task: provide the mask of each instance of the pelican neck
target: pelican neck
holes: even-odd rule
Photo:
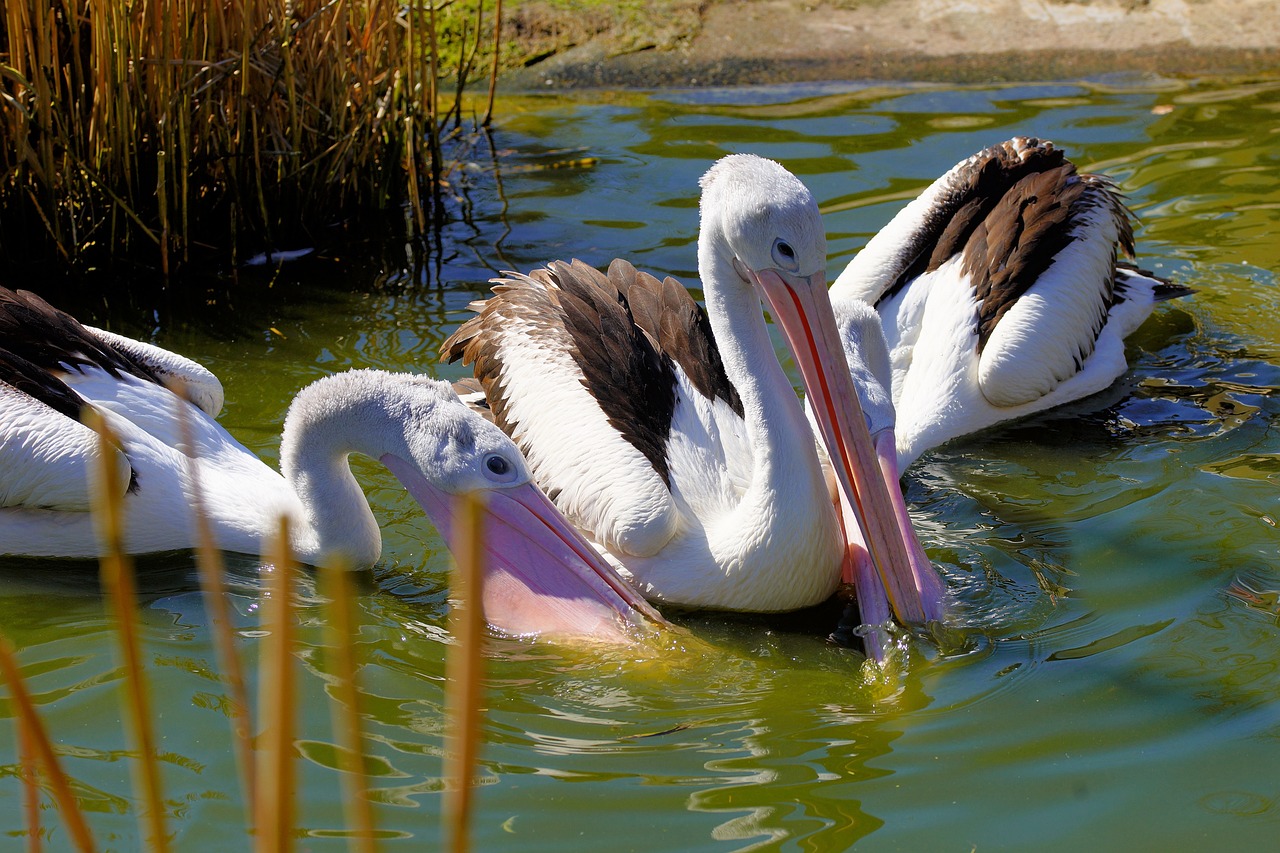
[[[730,261],[720,252],[707,248],[700,250],[700,266],[709,321],[727,376],[736,388],[743,406],[744,422],[753,460],[752,488],[774,489],[783,478],[795,478],[802,469],[813,479],[821,476],[811,433],[799,399],[776,354],[763,314],[760,298],[753,285],[741,280]]]

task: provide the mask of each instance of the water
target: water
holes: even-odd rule
[[[1142,264],[1197,289],[1194,298],[1164,304],[1129,342],[1131,372],[1101,396],[932,451],[908,472],[906,488],[923,541],[947,580],[968,645],[948,657],[920,644],[898,678],[869,681],[853,654],[823,644],[824,616],[769,620],[694,615],[683,620],[699,640],[673,649],[610,651],[503,640],[493,643],[482,777],[473,829],[476,849],[746,850],[1193,849],[1270,847],[1280,824],[1280,579],[1277,575],[1280,378],[1280,239],[1280,81],[1119,79],[1092,83],[959,89],[854,85],[509,98],[499,111],[500,185],[485,162],[461,185],[442,260],[415,270],[397,246],[364,245],[282,267],[246,269],[227,287],[171,295],[158,306],[127,296],[71,299],[84,318],[200,358],[225,380],[227,428],[273,463],[286,401],[307,380],[351,366],[374,366],[460,376],[433,355],[493,273],[575,256],[601,266],[615,256],[693,281],[697,178],[718,155],[745,150],[779,158],[816,191],[830,236],[831,278],[904,201],[960,158],[1016,133],[1049,137],[1082,166],[1116,178],[1142,222],[1137,244]],[[356,466],[385,529],[385,557],[359,593],[368,762],[385,849],[420,849],[438,840],[448,554],[387,471],[364,460]],[[0,614],[102,847],[129,851],[140,847],[127,744],[118,720],[120,674],[93,569],[11,561],[0,566]],[[164,790],[178,850],[244,849],[248,846],[214,653],[188,555],[144,560],[142,619],[164,761]],[[317,602],[309,580],[301,600],[300,848],[345,850]],[[245,557],[234,562],[240,650],[256,671],[257,563]],[[12,739],[0,744],[4,848],[18,849],[21,810]],[[42,814],[55,850],[67,843],[51,809]]]

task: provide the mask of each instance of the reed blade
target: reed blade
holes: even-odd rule
[[[113,617],[124,671],[125,723],[138,754],[135,781],[143,811],[139,821],[149,849],[163,853],[169,849],[161,790],[160,772],[152,724],[153,716],[141,649],[135,604],[137,599],[136,584],[132,563],[124,549],[124,488],[114,461],[120,443],[98,410],[89,408],[84,422],[98,433],[97,483],[91,490],[91,505],[103,555],[100,562],[100,574],[107,593],[108,607]]]
[[[50,788],[64,825],[76,850],[88,853],[96,849],[86,821],[65,774],[62,770],[43,722],[39,716],[18,666],[12,646],[7,639],[0,637],[0,671],[8,687],[18,730],[18,741],[31,751]],[[29,822],[28,828],[32,838],[38,838],[38,826]]]
[[[235,636],[227,602],[226,575],[221,552],[218,548],[204,506],[203,493],[192,431],[191,404],[180,387],[170,386],[178,398],[175,403],[183,452],[187,459],[189,485],[189,499],[195,523],[197,545],[195,555],[202,596],[209,615],[210,629],[219,666],[229,693],[233,744],[244,797],[247,824],[251,824],[255,785],[250,709],[243,668],[235,648]]]
[[[441,189],[427,184],[446,174],[440,147],[440,82],[454,78],[458,96],[443,115],[461,117],[461,93],[481,75],[470,73],[493,50],[486,123],[492,116],[502,32],[495,22],[493,44],[480,39],[485,0],[395,3],[373,0],[334,2],[208,2],[141,0],[10,0],[0,7],[0,134],[0,176],[0,260],[23,264],[36,255],[56,254],[69,266],[91,267],[132,256],[175,276],[211,247],[221,259],[267,244],[306,239],[324,224],[411,202],[415,192],[425,196],[407,221],[419,237],[439,221]]]
[[[357,627],[349,568],[344,565],[330,565],[323,570],[324,589],[328,600],[328,654],[332,656],[331,672],[336,682],[332,706],[334,735],[338,743],[347,825],[352,831],[351,848],[362,853],[374,853],[374,822],[364,762],[361,701],[357,678],[358,665],[355,644]]]
[[[452,588],[453,607],[449,618],[453,642],[447,653],[445,783],[443,830],[445,834],[445,849],[454,853],[465,853],[470,849],[469,822],[473,801],[473,781],[481,736],[484,665],[485,624],[483,617],[484,501],[479,492],[459,496],[458,543],[454,551],[455,564]]]
[[[40,813],[40,798],[36,775],[38,771],[32,738],[21,716],[15,716],[15,732],[18,749],[18,773],[23,785],[23,801],[24,819],[27,835],[27,853],[40,853],[41,848]]]
[[[492,60],[489,79],[488,94],[486,111],[481,124],[483,128],[489,128],[492,122],[498,77],[501,49],[503,0],[496,0],[492,52]]]
[[[287,518],[281,517],[278,532],[268,550],[273,569],[268,580],[262,612],[262,627],[265,635],[262,642],[259,681],[259,718],[260,734],[256,773],[255,848],[260,853],[289,853],[293,845],[295,795],[294,730],[295,687],[293,673],[294,621],[291,599],[294,570]]]

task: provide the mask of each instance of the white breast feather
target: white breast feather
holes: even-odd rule
[[[900,458],[904,458],[904,450],[930,447],[948,437],[947,432],[952,425],[964,421],[975,412],[969,403],[977,393],[973,330],[976,314],[976,302],[969,287],[959,279],[959,257],[948,261],[929,275],[934,279],[929,288],[930,298],[917,308],[920,317],[914,346],[892,351],[894,374],[893,396],[897,410],[897,442]]]
[[[889,350],[891,367],[891,392],[895,401],[901,398],[903,383],[912,363],[914,350],[921,337],[924,326],[924,318],[930,295],[936,284],[941,287],[950,286],[949,277],[958,274],[956,262],[952,261],[935,271],[918,277],[891,298],[884,301],[876,308],[881,317],[886,344]]]
[[[707,398],[694,390],[683,371],[677,367],[678,387],[677,404],[667,445],[667,454],[673,494],[689,514],[703,522],[735,507],[750,484],[752,459],[743,421],[724,400]]]

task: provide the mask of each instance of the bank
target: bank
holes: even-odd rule
[[[1272,0],[870,0],[812,4],[797,0],[727,0],[690,6],[689,2],[648,3],[651,17],[666,27],[622,17],[616,24],[594,18],[589,27],[569,17],[586,13],[546,5],[517,5],[504,31],[510,39],[534,39],[536,28],[529,27],[529,8],[539,9],[541,32],[582,33],[580,40],[549,51],[541,41],[525,52],[527,65],[504,72],[502,86],[513,91],[592,87],[691,87],[831,80],[883,80],[961,83],[1062,80],[1121,73],[1172,75],[1270,75],[1280,70],[1280,22]]]

